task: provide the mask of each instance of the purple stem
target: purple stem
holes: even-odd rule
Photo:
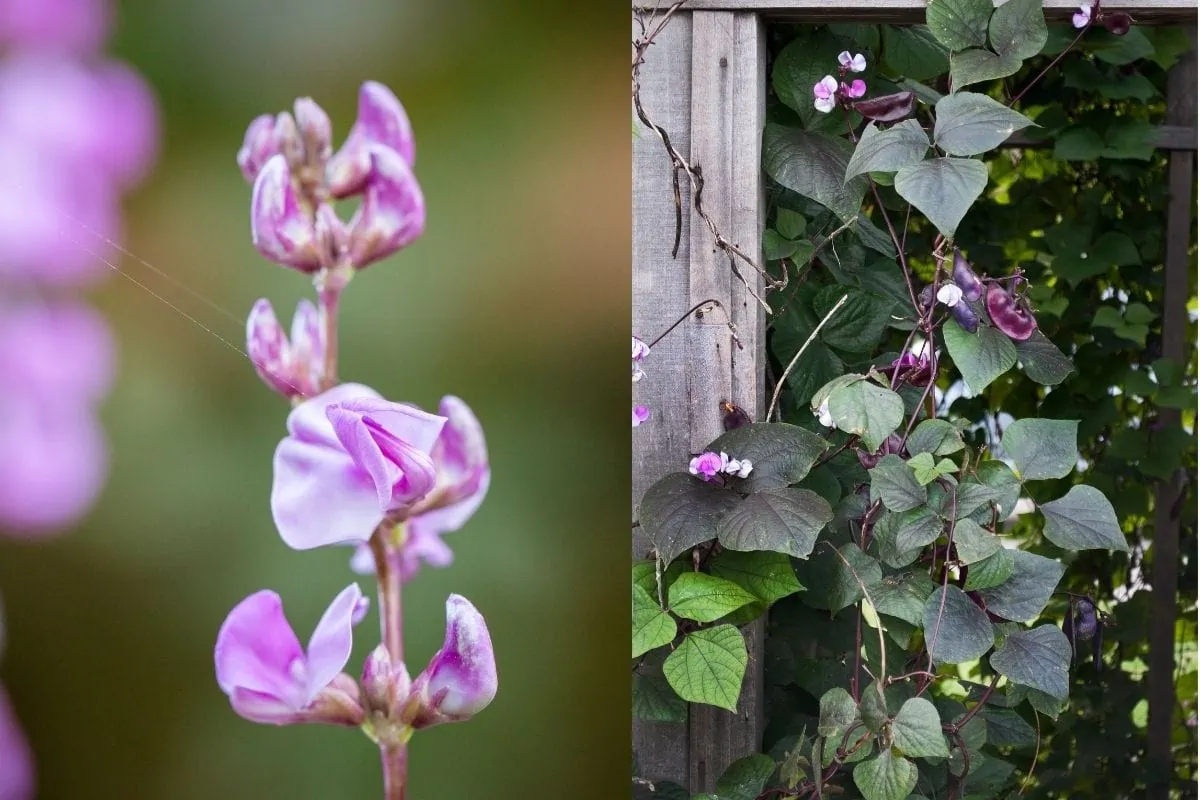
[[[400,574],[394,567],[389,545],[386,540],[388,525],[386,521],[375,532],[369,542],[375,561],[379,592],[379,607],[383,642],[394,666],[403,664],[403,618]],[[391,745],[380,742],[380,746],[385,788],[385,800],[404,800],[407,780],[407,744]]]

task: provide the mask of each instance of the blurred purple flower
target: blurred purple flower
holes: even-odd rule
[[[370,170],[365,183],[362,203],[348,225],[349,260],[354,267],[361,268],[391,255],[415,241],[423,233],[425,225],[425,207],[422,192],[407,162],[393,150],[376,146],[370,152]]]
[[[438,475],[432,453],[447,419],[407,405],[388,402],[366,386],[345,383],[300,404],[288,415],[288,434],[275,451],[271,507],[281,538],[294,549],[309,549],[325,545],[366,541],[389,512],[406,512],[434,489]]]
[[[854,79],[849,85],[843,84],[842,88],[845,94],[850,98],[855,99],[863,97],[866,93],[867,89],[866,83],[860,79]]]
[[[251,205],[251,229],[253,246],[266,258],[279,264],[305,272],[314,272],[322,266],[317,244],[314,222],[303,206],[284,155],[276,153],[259,171],[254,183]]]
[[[0,7],[0,43],[9,46],[52,49],[88,56],[97,50],[107,36],[110,20],[109,3],[102,0],[6,0]]]
[[[20,728],[13,709],[4,690],[0,687],[0,800],[33,800],[35,784],[33,758],[29,745]]]
[[[1072,15],[1072,25],[1077,29],[1081,29],[1087,26],[1092,20],[1094,12],[1095,0],[1087,0],[1078,6],[1079,10]]]
[[[237,714],[251,721],[279,725],[306,722],[319,722],[356,726],[362,723],[363,713],[358,701],[358,688],[353,679],[341,672],[351,655],[353,627],[361,621],[369,604],[357,584],[352,584],[336,596],[317,625],[304,651],[284,614],[279,595],[265,589],[247,597],[231,611],[219,631],[214,653],[217,682]]]
[[[639,404],[634,406],[632,410],[632,427],[637,427],[649,420],[651,413],[648,407]]]
[[[247,352],[256,371],[268,387],[288,398],[299,397],[310,397],[318,393],[324,368],[325,344],[318,310],[308,299],[300,299],[293,319],[290,341],[277,320],[270,302],[264,298],[255,303],[247,320]]]
[[[362,85],[359,94],[358,117],[345,143],[328,162],[326,173],[331,192],[336,197],[344,197],[361,192],[372,168],[370,150],[378,146],[395,151],[411,169],[415,162],[415,142],[410,122],[404,108],[394,94],[383,84],[369,80]]]
[[[444,644],[414,681],[401,720],[416,729],[468,719],[483,710],[495,697],[499,685],[492,642],[485,620],[475,607],[464,597],[452,593],[446,603],[447,626]]]

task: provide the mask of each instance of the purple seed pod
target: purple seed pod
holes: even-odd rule
[[[1002,332],[1015,341],[1024,341],[1029,339],[1037,327],[1037,323],[1032,313],[1003,287],[994,283],[989,287],[986,297],[986,307],[993,324]]]
[[[978,316],[967,303],[960,302],[951,308],[951,314],[954,319],[962,329],[969,333],[974,333],[978,330],[979,320]]]
[[[855,102],[851,104],[852,108],[867,118],[875,121],[889,123],[899,121],[906,118],[912,114],[915,104],[915,96],[910,90]]]
[[[750,425],[752,421],[748,414],[743,409],[728,401],[722,401],[719,406],[723,416],[723,428],[727,431]]]
[[[982,297],[983,291],[982,284],[969,263],[962,255],[959,249],[955,247],[954,256],[954,263],[952,277],[954,282],[962,292],[965,299],[972,302],[977,301]]]
[[[1083,641],[1089,640],[1095,635],[1098,625],[1095,606],[1089,600],[1083,599],[1076,604],[1075,625],[1075,635],[1078,640]]]
[[[1122,12],[1115,12],[1111,13],[1106,13],[1102,16],[1101,21],[1105,28],[1114,35],[1119,36],[1123,36],[1129,31],[1133,21],[1129,14]]]

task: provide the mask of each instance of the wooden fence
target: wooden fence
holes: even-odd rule
[[[655,415],[633,435],[633,507],[648,486],[721,433],[720,401],[732,401],[757,420],[764,412],[765,315],[733,268],[737,268],[755,293],[761,294],[762,279],[717,244],[711,229],[692,207],[687,176],[681,176],[683,214],[677,254],[673,256],[677,214],[672,166],[660,138],[639,124],[633,152],[633,332],[648,337],[663,331],[693,306],[703,306],[653,349],[638,396]],[[726,240],[761,264],[765,177],[760,168],[766,88],[766,28],[771,22],[855,22],[924,23],[925,0],[691,0],[678,9],[647,51],[638,71],[641,103],[681,155],[703,171],[703,209]],[[1192,33],[1193,49],[1170,73],[1167,121],[1155,134],[1156,146],[1170,150],[1170,202],[1167,210],[1166,297],[1176,301],[1163,308],[1163,356],[1186,362],[1191,226],[1197,145],[1195,30],[1198,0],[1105,0],[1105,11],[1128,11],[1138,24],[1186,25]],[[736,714],[706,706],[693,706],[686,725],[634,721],[633,746],[641,777],[678,782],[694,792],[709,791],[730,761],[759,750],[764,721],[762,664],[764,627],[762,620],[745,628],[750,660]],[[1152,582],[1149,753],[1160,769],[1169,767],[1174,693],[1176,595],[1174,580]],[[1173,576],[1179,571],[1179,519],[1171,513],[1187,476],[1161,482],[1158,495],[1153,544],[1155,574]],[[1079,0],[1044,0],[1048,18],[1063,21],[1079,8]],[[634,528],[634,558],[644,558],[652,547]],[[1169,786],[1165,783],[1151,787],[1150,800],[1167,800]],[[734,346],[726,320],[735,325],[743,348]],[[633,11],[666,10],[634,0]],[[1163,413],[1165,424],[1179,424],[1179,411]],[[643,33],[635,19],[634,38]]]

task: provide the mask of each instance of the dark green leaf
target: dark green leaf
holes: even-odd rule
[[[656,675],[643,675],[634,671],[632,696],[633,706],[633,716],[637,719],[651,722],[668,723],[682,723],[687,721],[687,705],[674,691],[663,677]]]
[[[818,727],[818,734],[823,737],[840,737],[858,718],[858,710],[857,705],[848,691],[840,687],[834,687],[820,697],[820,719]]]
[[[801,596],[805,604],[815,608],[829,610],[834,613],[855,603],[863,597],[863,586],[870,587],[882,580],[882,571],[878,561],[864,553],[855,544],[847,543],[836,551],[827,545],[818,548],[811,558],[796,565],[797,575],[807,589]]]
[[[989,611],[997,615],[1016,622],[1031,622],[1042,612],[1066,569],[1060,562],[1020,550],[1011,552],[1014,564],[1012,573],[1008,580],[997,586],[979,591]]]
[[[1039,507],[1046,519],[1044,530],[1045,537],[1060,547],[1072,550],[1099,549],[1110,549],[1128,552],[1129,547],[1111,504],[1101,491],[1086,485],[1075,485],[1063,498],[1043,504]]]
[[[964,588],[967,592],[991,588],[1005,583],[1011,577],[1014,567],[1014,561],[1011,550],[1001,548],[992,555],[975,564],[970,566]]]
[[[960,222],[987,185],[988,173],[986,166],[979,160],[946,157],[930,159],[919,164],[902,168],[896,173],[895,188],[898,193],[926,216],[945,237],[952,238]]]
[[[952,584],[945,587],[937,587],[926,601],[923,620],[926,644],[935,662],[955,664],[971,661],[983,655],[993,644],[992,627],[985,612],[970,599],[964,592]]]
[[[843,295],[847,296],[846,302],[821,330],[820,337],[826,345],[852,353],[866,353],[878,346],[890,319],[894,304],[891,300],[862,290],[835,285],[826,287],[819,292],[814,299],[814,312],[823,318],[837,303]]]
[[[925,419],[915,427],[909,437],[907,444],[907,448],[914,456],[920,453],[929,453],[935,456],[943,456],[955,453],[963,449],[964,445],[962,438],[957,428],[945,420],[937,419]]]
[[[1042,0],[1008,0],[1003,5],[997,8],[991,19],[989,27],[990,40],[994,51],[1002,56],[1023,60],[1038,55],[1047,41],[1048,32],[1042,8]]]
[[[1079,458],[1077,441],[1079,421],[1075,420],[1033,419],[1018,419],[1005,428],[1002,438],[1002,446],[1006,455],[1015,463],[1017,476],[1024,481],[1063,478],[1074,470]]]
[[[957,51],[987,44],[988,23],[993,11],[991,0],[930,0],[926,13],[926,22],[931,32],[940,43],[951,50]]]
[[[937,41],[926,26],[905,26],[901,27],[886,25],[883,29],[883,41],[884,49],[883,62],[888,69],[915,81],[923,81],[946,73],[949,67],[949,50]]]
[[[1011,339],[993,327],[981,326],[975,334],[967,333],[955,321],[949,320],[942,327],[943,334],[950,357],[959,370],[972,393],[979,394],[991,383],[1016,364],[1017,352]]]
[[[922,506],[927,500],[927,488],[919,483],[912,469],[898,456],[890,454],[883,457],[873,469],[869,470],[871,481],[871,502],[881,499],[885,507],[894,512],[903,512]]]
[[[941,725],[941,720],[937,710],[931,702],[923,698],[916,697],[908,700],[902,705],[893,722],[892,729],[894,746],[907,756],[914,757],[949,757],[949,751]]]
[[[828,397],[829,411],[837,427],[847,433],[858,435],[870,450],[877,450],[886,438],[898,428],[904,418],[904,404],[900,396],[894,392],[867,380],[861,380],[834,390]]]
[[[918,775],[917,766],[907,759],[894,754],[893,750],[887,749],[872,759],[858,763],[853,772],[853,780],[865,800],[905,800],[916,786]]]
[[[768,123],[763,132],[763,168],[769,176],[783,186],[828,208],[840,217],[843,222],[849,222],[857,218],[867,185],[866,178],[861,176],[845,182],[846,167],[852,154],[852,146],[843,139]]]
[[[1017,131],[1033,124],[1032,120],[983,94],[960,91],[942,98],[937,104],[935,111],[934,144],[949,154],[959,156],[971,156],[987,152],[995,148]]]
[[[1074,366],[1070,359],[1039,331],[1035,331],[1029,339],[1015,344],[1018,359],[1022,367],[1031,380],[1044,385],[1056,385],[1061,382],[1075,370]]]
[[[1028,630],[1022,630],[1010,634],[989,660],[991,667],[1013,682],[1025,685],[1046,693],[1059,700],[1065,700],[1069,693],[1069,667],[1071,659],[1071,646],[1066,636],[1057,626],[1047,624]]]
[[[716,784],[716,793],[720,800],[755,800],[762,791],[767,781],[775,771],[775,760],[764,754],[754,754],[739,759],[729,766]]]
[[[969,49],[955,55],[951,68],[951,77],[954,89],[959,90],[969,85],[1010,76],[1019,70],[1022,63],[1020,59],[1009,56],[999,56],[987,49]]]
[[[646,491],[639,508],[641,528],[654,544],[661,558],[668,562],[697,544],[716,538],[719,519],[741,500],[736,493],[685,473],[672,473],[659,480]],[[754,472],[758,472],[758,462],[754,461]]]
[[[954,542],[959,559],[965,563],[970,564],[981,561],[991,556],[999,550],[1002,546],[999,538],[983,528],[971,519],[958,519],[955,525],[954,532]]]
[[[811,491],[795,488],[766,489],[750,495],[724,515],[717,527],[717,539],[728,549],[742,551],[774,551],[805,559],[811,552],[821,529],[833,519],[833,510],[823,498]]]
[[[753,470],[739,487],[743,491],[753,492],[784,487],[802,480],[829,445],[824,439],[800,427],[784,423],[754,423],[728,431],[715,440],[705,449],[714,452],[726,452],[731,458],[752,460]]]
[[[917,626],[923,625],[925,603],[935,586],[925,572],[913,572],[901,576],[895,575],[886,576],[876,585],[871,588],[871,597],[878,613],[896,618]]]
[[[908,119],[881,131],[874,122],[868,124],[863,131],[847,166],[846,180],[867,172],[894,172],[903,167],[918,163],[923,159],[930,146],[929,138],[917,120]]]

